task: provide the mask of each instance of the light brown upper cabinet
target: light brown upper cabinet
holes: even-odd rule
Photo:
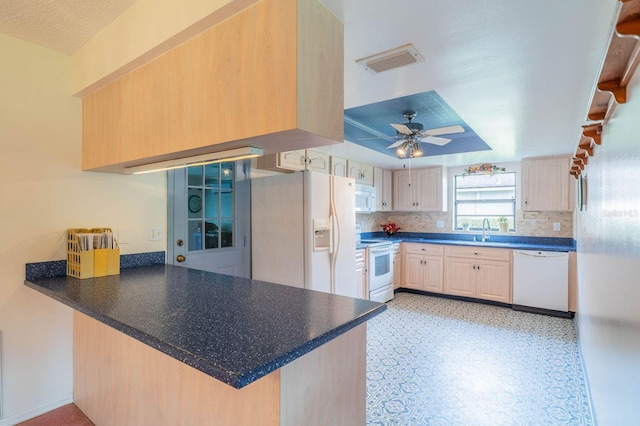
[[[398,211],[444,211],[446,206],[444,170],[442,166],[438,166],[421,169],[393,171],[393,210]]]
[[[392,197],[393,175],[392,171],[375,167],[374,168],[374,186],[376,189],[376,211],[392,211]]]
[[[281,172],[289,172],[305,170],[311,170],[316,172],[329,174],[330,170],[330,157],[328,154],[314,150],[295,150],[262,156],[257,159],[257,168]]]
[[[575,178],[567,173],[571,165],[571,156],[555,156],[551,157],[522,158],[522,211],[572,211],[574,207],[574,184]]]
[[[354,160],[348,159],[347,162],[347,176],[354,178],[356,183],[364,185],[373,186],[374,184],[374,167],[369,164],[359,162]]]
[[[126,167],[246,146],[263,147],[265,154],[310,148],[343,141],[343,25],[317,0],[261,0],[228,19],[210,28],[110,84],[85,96],[82,101],[83,131],[83,169],[120,172]]]

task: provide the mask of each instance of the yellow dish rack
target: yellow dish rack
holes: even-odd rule
[[[114,238],[113,240],[114,248],[92,248],[83,250],[80,241],[80,234],[99,234],[112,233],[111,228],[93,228],[87,229],[75,228],[67,230],[67,276],[83,279],[111,275],[118,275],[120,272],[120,250]]]

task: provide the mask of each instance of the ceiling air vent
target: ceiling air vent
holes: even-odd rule
[[[418,52],[412,44],[407,44],[405,45],[357,60],[356,63],[362,66],[368,71],[372,73],[378,73],[403,66],[424,61],[424,57]]]

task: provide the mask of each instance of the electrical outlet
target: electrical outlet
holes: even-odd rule
[[[162,238],[162,232],[161,228],[151,228],[149,236],[149,240],[151,241],[155,241],[163,239]]]
[[[436,228],[444,228],[444,221],[442,220],[437,220],[436,223]]]
[[[553,222],[553,231],[555,231],[557,232],[561,230],[561,226],[560,222]]]

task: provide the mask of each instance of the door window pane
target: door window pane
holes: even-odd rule
[[[234,246],[235,204],[234,188],[235,184],[235,164],[230,162],[189,167],[187,172],[188,214],[189,221],[188,226],[189,241],[188,245],[189,251],[216,249]]]

